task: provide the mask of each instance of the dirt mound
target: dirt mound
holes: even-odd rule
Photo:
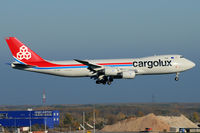
[[[169,125],[171,127],[175,127],[179,128],[177,127],[188,128],[198,128],[198,126],[183,115],[179,116],[157,116],[157,118],[163,121]]]
[[[137,118],[131,118],[124,120],[112,125],[105,126],[102,130],[102,131],[107,132],[120,132],[137,131],[144,131],[146,127],[147,128],[152,128],[153,131],[162,131],[164,130],[169,131],[170,127],[167,123],[165,123],[161,120],[157,118],[158,117],[152,114],[153,113],[149,114],[145,116]]]

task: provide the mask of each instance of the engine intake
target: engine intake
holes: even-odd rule
[[[117,76],[119,74],[119,70],[114,68],[105,68],[104,72],[106,76]]]
[[[122,78],[127,79],[131,79],[135,78],[136,75],[134,71],[124,71],[126,72],[122,72]]]

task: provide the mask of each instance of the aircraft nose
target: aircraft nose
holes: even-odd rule
[[[191,66],[192,68],[196,66],[196,64],[195,63],[191,61]]]
[[[196,64],[194,62],[190,61],[189,60],[189,64],[190,68],[192,68],[196,66]]]

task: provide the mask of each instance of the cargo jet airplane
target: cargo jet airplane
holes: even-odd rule
[[[122,59],[90,60],[82,60],[76,59],[69,61],[51,61],[45,60],[39,56],[25,45],[16,38],[14,37],[9,37],[5,39],[7,43],[15,60],[11,65],[12,68],[29,71],[48,74],[59,76],[68,77],[90,77],[96,80],[96,84],[106,84],[110,85],[114,79],[134,79],[136,75],[142,75],[165,74],[170,74],[175,73],[176,75],[175,80],[178,81],[179,79],[179,73],[190,69],[194,67],[196,64],[180,55],[166,55],[154,56],[139,58]]]

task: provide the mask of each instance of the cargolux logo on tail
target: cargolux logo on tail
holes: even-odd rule
[[[22,59],[26,59],[27,60],[31,58],[31,54],[32,53],[28,52],[28,48],[26,46],[22,46],[21,45],[20,50],[17,54],[17,59],[22,60]]]

